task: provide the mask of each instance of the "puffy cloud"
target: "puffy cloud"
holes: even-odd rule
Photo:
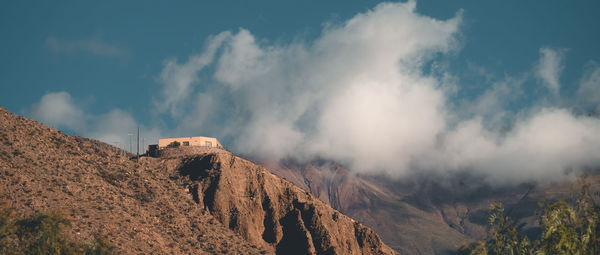
[[[354,168],[364,171],[383,170],[383,169],[406,170],[410,168],[414,157],[434,148],[436,141],[436,135],[445,129],[444,112],[442,108],[444,103],[443,96],[438,90],[433,89],[427,81],[412,81],[408,79],[403,79],[411,85],[405,88],[384,83],[380,84],[358,84],[335,96],[328,104],[324,105],[323,113],[317,121],[317,132],[310,137],[313,153],[343,161],[352,163]]]
[[[454,35],[460,24],[460,15],[447,21],[434,20],[414,13],[415,2],[401,4],[381,4],[371,11],[358,15],[342,24],[329,26],[312,45],[296,43],[289,45],[260,47],[246,30],[242,30],[227,43],[228,50],[220,57],[218,68],[215,77],[230,88],[228,94],[234,109],[244,109],[233,114],[234,121],[242,120],[244,124],[235,134],[233,145],[243,153],[261,157],[271,157],[275,155],[330,156],[337,160],[378,168],[401,162],[391,159],[390,154],[399,152],[412,145],[417,149],[432,143],[430,135],[443,127],[442,114],[437,111],[443,104],[443,98],[430,79],[420,76],[419,69],[425,59],[437,52],[445,52],[453,48],[455,43]],[[379,157],[373,157],[376,153],[363,153],[366,148],[388,148],[392,149]],[[402,141],[402,146],[390,148],[389,144],[394,139]],[[410,109],[411,103],[419,103],[422,107]],[[223,72],[234,78],[222,79]]]
[[[558,96],[560,91],[560,74],[564,68],[563,64],[564,52],[565,51],[544,47],[540,49],[540,59],[535,69],[536,75],[550,91],[554,96]]]
[[[85,130],[85,126],[87,121],[87,117],[73,101],[69,93],[63,91],[61,92],[48,93],[41,97],[40,102],[35,104],[28,110],[28,114],[34,119],[57,128],[66,129],[78,132]]]
[[[266,53],[257,45],[253,36],[246,29],[241,29],[238,33],[229,38],[223,50],[223,52],[218,64],[217,70],[213,76],[216,80],[228,85],[233,86],[234,89],[248,80],[258,76],[264,75],[268,70],[268,66],[269,62],[264,60]]]

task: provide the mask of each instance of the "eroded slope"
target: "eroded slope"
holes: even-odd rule
[[[221,222],[257,245],[271,245],[276,247],[277,254],[293,254],[303,250],[310,254],[394,254],[392,250],[381,242],[380,238],[370,229],[335,210],[306,191],[272,174],[264,168],[253,163],[225,152],[201,155],[184,159],[176,168],[184,175],[188,175],[193,183],[190,188],[196,201],[201,204]]]

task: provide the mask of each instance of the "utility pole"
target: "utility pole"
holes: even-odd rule
[[[139,141],[140,134],[140,130],[138,125],[137,132],[137,147],[136,145],[137,150],[136,154],[136,158],[139,159],[139,147],[140,143],[139,145],[140,139]]]

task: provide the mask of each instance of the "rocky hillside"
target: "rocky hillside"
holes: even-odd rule
[[[196,202],[203,205],[218,220],[253,243],[275,246],[277,253],[290,254],[303,250],[310,254],[388,254],[393,252],[381,242],[378,236],[370,229],[340,213],[301,188],[272,174],[262,167],[228,153],[213,153],[184,159],[178,169],[184,175],[189,176],[193,184],[190,189]]]
[[[15,115],[0,107],[0,199],[16,209],[18,216],[24,216],[39,212],[60,210],[71,219],[72,226],[68,235],[77,240],[88,240],[97,235],[104,236],[123,254],[213,254],[217,253],[248,254],[394,254],[393,250],[386,246],[372,230],[340,213],[307,192],[289,182],[273,175],[264,168],[224,151],[187,156],[176,156],[161,158],[142,158],[138,161],[129,159],[130,155],[123,156],[113,147],[97,141],[66,135],[54,129]]]
[[[278,162],[260,162],[274,173],[287,179],[318,197],[343,213],[362,222],[380,234],[384,242],[396,250],[408,254],[454,254],[461,243],[467,243],[485,237],[487,218],[487,211],[492,201],[499,201],[506,205],[506,210],[509,216],[519,219],[526,231],[534,233],[538,228],[535,214],[539,201],[569,198],[572,190],[579,190],[571,182],[555,183],[543,185],[523,184],[506,187],[491,187],[480,180],[467,174],[452,177],[416,176],[402,180],[396,180],[382,176],[355,175],[340,165],[321,160],[306,164],[301,164],[292,161]],[[588,178],[593,190],[600,191],[600,175],[592,173]]]

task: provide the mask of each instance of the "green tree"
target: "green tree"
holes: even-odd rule
[[[539,251],[544,254],[600,254],[600,240],[598,240],[597,231],[599,227],[598,216],[599,209],[590,191],[590,185],[583,176],[578,183],[581,188],[574,200],[574,205],[570,205],[564,200],[560,200],[544,207],[540,219],[540,225],[542,229]]]
[[[501,203],[493,202],[490,207],[488,215],[487,237],[485,241],[478,241],[468,245],[464,244],[459,249],[457,254],[498,255],[511,255],[532,254],[532,244],[526,236],[520,236],[517,230],[515,221],[509,217],[504,215],[504,207]]]
[[[527,237],[521,237],[518,232],[515,221],[509,217],[504,215],[504,207],[501,203],[495,202],[490,206],[488,222],[488,237],[486,240],[486,244],[487,254],[495,255],[506,254],[531,254],[531,245]]]
[[[600,227],[600,207],[595,202],[590,190],[591,185],[586,180],[585,176],[578,181],[581,188],[576,199],[576,205],[575,209],[579,219],[579,229],[581,250],[583,254],[600,254],[600,240],[597,234],[597,232]]]
[[[581,254],[579,244],[579,236],[577,230],[578,219],[574,209],[563,200],[561,200],[545,207],[540,217],[540,225],[542,228],[542,232],[540,250],[545,254]]]
[[[570,204],[564,200],[560,200],[553,203],[544,203],[539,218],[539,224],[542,231],[540,236],[534,242],[530,242],[526,235],[520,236],[514,220],[504,215],[504,208],[502,204],[495,202],[490,206],[487,238],[483,241],[478,241],[468,245],[463,245],[458,249],[458,254],[532,254],[540,255],[561,254],[575,255],[600,254],[600,241],[597,232],[600,227],[599,220],[600,209],[590,191],[590,185],[586,181],[586,177],[582,176],[578,183],[581,188],[575,197],[574,203]]]

